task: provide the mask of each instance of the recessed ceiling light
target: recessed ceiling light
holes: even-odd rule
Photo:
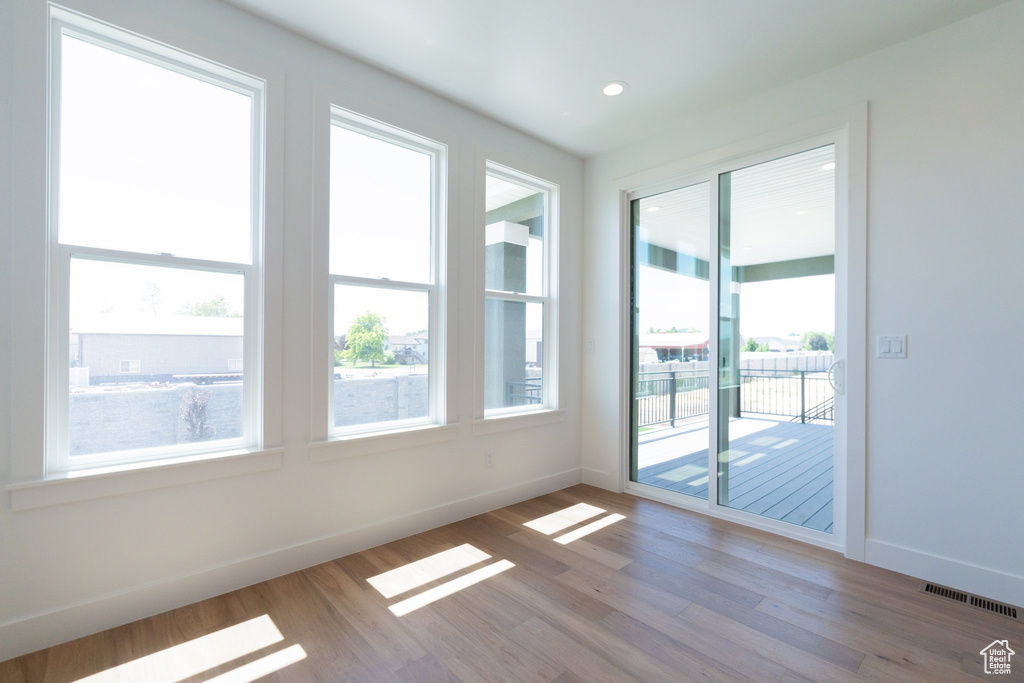
[[[625,82],[619,81],[611,81],[604,86],[602,92],[608,96],[615,96],[620,94],[629,87]]]
[[[749,251],[753,250],[753,247],[749,245],[745,245],[747,246],[743,246],[742,249],[744,251]]]
[[[648,208],[647,209],[648,212],[656,212],[660,210],[660,207],[656,206],[653,206]]]
[[[822,170],[830,171],[835,169],[836,165],[835,162],[831,162],[827,163],[822,166]]]
[[[805,215],[809,213],[809,211],[805,210],[801,210],[796,212],[796,215]]]

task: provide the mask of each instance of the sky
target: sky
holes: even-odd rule
[[[371,278],[385,278],[410,282],[429,283],[431,278],[430,250],[431,226],[431,158],[427,154],[374,138],[335,125],[331,127],[330,171],[330,269],[332,274]]]
[[[825,275],[791,279],[742,284],[741,289],[741,335],[745,337],[760,336],[786,336],[793,332],[800,334],[806,331],[834,332],[834,275]],[[709,328],[709,282],[646,266],[640,266],[638,287],[639,313],[639,330],[643,333],[650,329],[693,328],[706,333]]]
[[[178,256],[244,263],[250,262],[252,98],[67,36],[62,41],[59,220],[59,237],[63,243],[150,253],[165,252]]]

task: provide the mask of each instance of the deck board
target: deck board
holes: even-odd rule
[[[831,533],[833,514],[833,498],[829,492],[828,499],[821,508],[807,519],[801,523],[801,526]]]
[[[744,418],[732,421],[729,457],[729,477],[730,507],[829,533],[833,531],[833,430],[832,426]],[[704,499],[708,498],[708,429],[706,425],[692,424],[687,427],[640,434],[638,482]]]

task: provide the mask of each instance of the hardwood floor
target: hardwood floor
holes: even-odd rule
[[[0,664],[0,681],[70,681],[104,672],[110,680],[238,680],[337,681],[768,681],[952,681],[985,678],[980,650],[993,641],[1007,639],[1020,654],[1013,674],[998,679],[1024,681],[1024,624],[917,592],[916,579],[847,560],[834,553],[650,501],[580,485]]]

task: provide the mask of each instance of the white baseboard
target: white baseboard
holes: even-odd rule
[[[616,492],[621,492],[620,485],[617,477],[610,473],[584,467],[581,470],[581,475],[582,483]]]
[[[552,475],[385,520],[337,534],[319,538],[189,574],[136,587],[43,613],[0,624],[0,662],[6,660],[235,590],[434,528],[580,483],[580,469],[572,469]]]
[[[868,563],[915,577],[1018,606],[1024,606],[1024,576],[1012,574],[872,539],[867,539],[865,543],[865,559]]]

